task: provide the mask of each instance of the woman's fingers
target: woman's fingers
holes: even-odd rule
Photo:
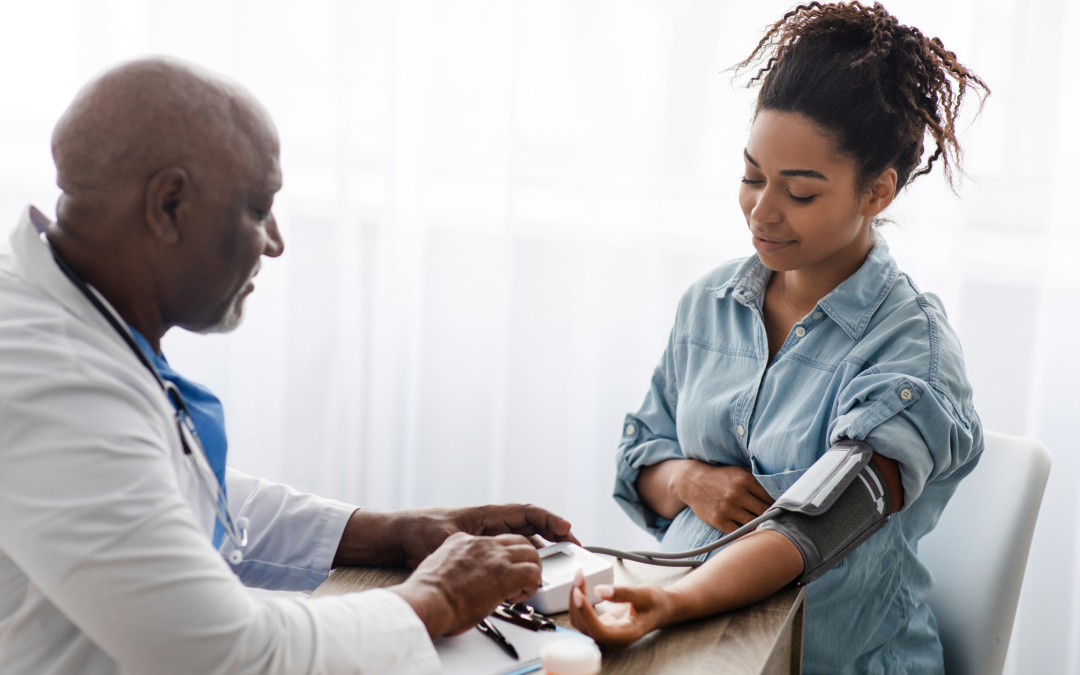
[[[590,636],[599,643],[614,649],[621,649],[631,644],[651,629],[648,620],[644,620],[640,612],[652,609],[656,605],[656,601],[649,587],[617,587],[606,585],[597,586],[595,592],[602,599],[617,603],[611,610],[599,616],[588,601],[585,579],[579,574],[576,578],[571,591],[570,616],[572,625],[578,630]]]
[[[605,632],[593,607],[588,601],[586,581],[582,572],[578,569],[571,590],[570,605],[569,610],[572,625],[580,631],[598,640],[602,638]]]
[[[741,505],[747,512],[751,513],[753,517],[759,516],[770,508],[771,504],[764,501],[755,495],[748,493],[743,501]]]
[[[771,506],[775,501],[766,489],[751,475],[751,479],[748,483],[748,492],[767,506]]]
[[[639,611],[649,609],[654,604],[652,594],[647,587],[636,587],[599,585],[594,589],[597,596],[604,600],[620,603],[630,603]]]
[[[739,509],[738,513],[734,516],[733,520],[735,521],[737,527],[741,527],[751,521],[759,515],[761,515],[745,509]]]
[[[581,591],[577,587],[571,589],[570,615],[571,623],[574,628],[582,633],[591,637],[601,644],[607,644],[606,630],[593,609]]]

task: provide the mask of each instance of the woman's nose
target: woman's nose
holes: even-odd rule
[[[778,203],[778,196],[773,189],[768,187],[756,193],[755,198],[756,200],[750,211],[750,219],[755,222],[771,224],[775,224],[783,221],[783,215]]]

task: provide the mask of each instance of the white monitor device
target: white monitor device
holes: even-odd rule
[[[542,568],[542,584],[535,594],[524,602],[544,614],[549,614],[568,611],[570,594],[576,571],[580,569],[586,578],[589,602],[593,605],[601,601],[595,594],[595,587],[599,584],[612,584],[614,580],[614,568],[609,559],[597,555],[569,542],[562,542],[545,547],[539,550]]]

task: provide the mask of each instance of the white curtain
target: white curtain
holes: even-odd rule
[[[637,408],[662,351],[679,296],[690,283],[720,262],[752,252],[735,198],[754,92],[732,85],[725,69],[748,54],[764,28],[791,7],[784,1],[658,0],[577,0],[223,1],[73,0],[1,5],[0,230],[12,227],[20,209],[31,201],[50,213],[57,194],[49,151],[50,129],[81,83],[121,59],[152,53],[178,55],[236,78],[267,104],[281,132],[285,183],[275,208],[286,242],[285,257],[265,264],[243,328],[226,337],[169,334],[164,351],[181,372],[212,387],[226,404],[232,463],[243,470],[372,508],[520,500],[540,503],[570,518],[583,541],[624,546],[648,544],[610,499],[621,416]],[[1074,439],[1080,364],[1072,345],[1080,334],[1080,220],[1075,213],[1079,58],[1071,28],[1080,20],[1077,0],[892,0],[887,7],[903,21],[939,37],[994,88],[982,117],[963,133],[969,175],[957,199],[936,174],[921,179],[894,205],[885,235],[905,271],[943,299],[965,347],[978,410],[988,429],[1041,438],[1054,454],[1054,465],[1032,550],[1010,653],[1010,672],[1080,673],[1080,508],[1076,496],[1080,459]]]

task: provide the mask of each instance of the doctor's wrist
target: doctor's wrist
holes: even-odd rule
[[[394,512],[387,513],[357,509],[350,516],[345,527],[331,567],[350,566],[395,566],[403,564],[405,556]]]
[[[432,639],[443,636],[450,632],[455,622],[455,614],[446,596],[437,585],[426,583],[422,580],[409,579],[402,584],[387,589],[401,597],[410,606],[427,629],[429,635]]]

